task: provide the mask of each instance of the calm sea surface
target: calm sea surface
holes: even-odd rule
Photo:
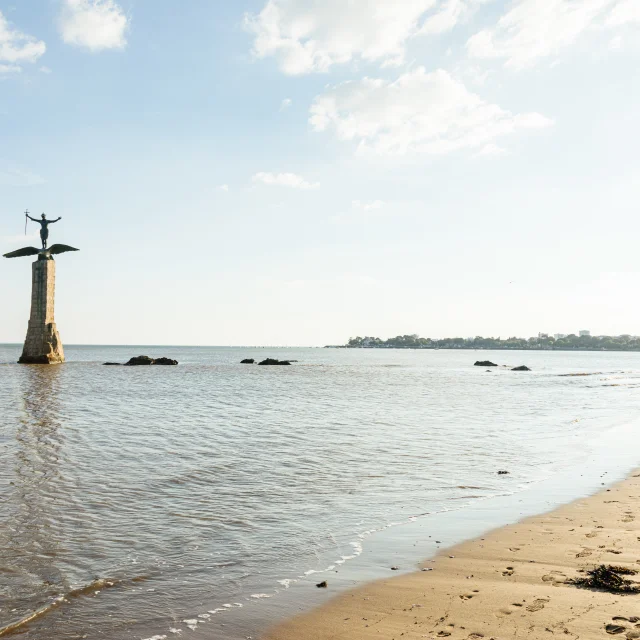
[[[468,515],[497,500],[525,503],[537,486],[562,486],[562,500],[600,485],[600,474],[573,486],[566,478],[588,476],[597,463],[618,477],[639,461],[633,447],[640,400],[640,353],[586,353],[135,347],[66,347],[67,364],[52,367],[15,365],[21,347],[0,345],[0,629],[40,610],[41,615],[8,635],[32,639],[255,638],[266,623],[336,592],[314,588],[324,578],[339,589],[383,574],[400,557],[406,570],[435,550],[434,529],[444,512],[453,537],[465,538]],[[179,367],[103,367],[103,361],[124,361],[138,353],[176,358]],[[298,359],[290,368],[239,365],[243,357]],[[476,358],[511,365],[529,364],[530,374],[473,367]]]

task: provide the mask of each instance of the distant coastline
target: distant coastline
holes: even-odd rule
[[[581,335],[571,334],[555,337],[544,334],[530,338],[511,337],[506,339],[477,337],[473,338],[449,338],[441,339],[421,338],[417,334],[398,336],[385,340],[375,337],[353,337],[344,345],[328,345],[324,348],[369,349],[417,349],[500,350],[565,351],[640,351],[640,337],[626,334],[618,336],[592,336],[584,330]]]

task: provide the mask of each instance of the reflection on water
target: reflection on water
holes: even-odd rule
[[[0,546],[3,550],[2,558],[0,588],[2,596],[12,598],[16,607],[12,617],[19,618],[29,613],[49,597],[55,595],[66,586],[64,573],[58,567],[57,560],[62,542],[53,529],[64,499],[64,480],[61,475],[58,463],[63,442],[59,399],[60,367],[28,366],[23,368],[19,393],[21,406],[17,416],[14,447],[11,458],[6,461],[13,467],[8,491],[2,506],[3,526],[0,530]]]
[[[0,629],[64,594],[64,603],[13,633],[32,640],[86,637],[119,640],[167,635],[174,628],[193,638],[254,636],[268,611],[283,607],[296,589],[316,591],[317,574],[332,567],[332,585],[343,576],[379,530],[424,514],[462,507],[493,495],[514,492],[569,465],[579,464],[591,453],[590,442],[636,412],[640,354],[586,354],[526,353],[526,363],[535,370],[524,376],[502,369],[489,374],[472,366],[476,353],[278,350],[163,348],[159,354],[180,360],[180,367],[101,367],[101,361],[125,361],[141,348],[67,348],[68,364],[53,367],[0,365]],[[296,359],[296,366],[279,368],[239,365],[242,357]],[[485,354],[504,364],[522,365],[523,354]],[[0,346],[0,363],[16,361],[11,350]],[[571,372],[600,372],[586,377],[560,377]],[[497,477],[495,469],[510,469],[510,475]]]

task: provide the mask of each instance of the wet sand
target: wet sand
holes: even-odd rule
[[[581,589],[565,583],[567,579],[585,576],[579,570],[588,570],[599,564],[613,564],[640,570],[640,473],[635,472],[630,478],[589,498],[579,500],[551,512],[499,529],[480,538],[448,549],[421,566],[427,570],[379,581],[340,595],[323,606],[278,625],[267,632],[263,640],[401,640],[444,638],[463,640],[522,638],[536,639],[556,636],[585,639],[610,637],[611,631],[621,638],[640,638],[640,608],[640,594],[624,595]],[[630,578],[640,582],[640,574]]]

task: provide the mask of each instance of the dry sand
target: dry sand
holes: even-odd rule
[[[614,564],[640,570],[640,475],[634,475],[611,489],[542,515],[502,528],[473,541],[461,544],[424,563],[423,567],[433,569],[380,581],[338,596],[327,604],[275,627],[266,634],[266,640],[408,640],[446,637],[455,640],[528,638],[533,640],[555,636],[585,639],[608,638],[607,624],[622,627],[616,637],[640,638],[640,620],[628,620],[640,615],[640,594],[620,595],[577,588],[564,582],[568,578],[584,576],[579,570],[588,570],[599,564]],[[630,579],[640,581],[640,574]]]

